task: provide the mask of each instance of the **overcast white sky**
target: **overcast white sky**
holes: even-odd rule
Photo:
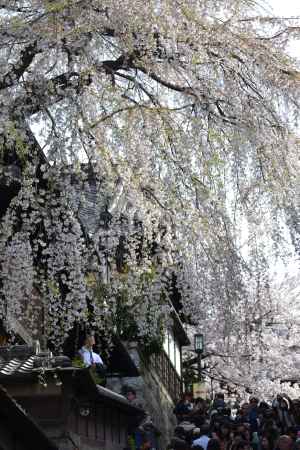
[[[272,5],[271,6],[276,14],[287,17],[292,16],[300,16],[300,4],[299,0],[266,0],[266,4]]]
[[[300,0],[265,0],[265,4],[267,5],[269,4],[273,10],[275,15],[286,17],[293,17],[295,16],[300,17]],[[300,40],[294,42],[294,44],[290,46],[290,50],[291,54],[295,57],[300,58]]]

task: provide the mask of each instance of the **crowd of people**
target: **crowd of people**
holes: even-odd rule
[[[168,447],[169,450],[300,450],[300,401],[293,401],[285,394],[277,395],[270,404],[260,400],[253,396],[246,402],[240,404],[234,414],[231,408],[225,401],[223,393],[218,393],[215,397],[213,402],[200,398],[193,399],[191,393],[185,393],[174,409],[177,420],[177,426],[174,431],[174,435]],[[134,388],[127,387],[122,393],[128,402],[140,409],[142,415],[133,422],[128,432],[129,440],[128,450],[148,450],[157,448],[157,441],[156,430],[150,417],[141,403],[137,398]],[[101,385],[105,384],[105,375],[106,368],[101,357],[92,350],[95,343],[94,336],[88,334],[79,353],[85,367],[92,367],[98,376],[104,381]]]
[[[276,396],[271,404],[259,400],[255,397],[250,397],[249,401],[240,404],[233,418],[232,409],[226,404],[223,393],[217,394],[213,402],[208,401],[201,398],[193,399],[192,394],[186,393],[178,403],[174,410],[178,424],[168,448],[174,450],[300,450],[300,434],[299,405],[297,401],[293,401],[284,394]]]

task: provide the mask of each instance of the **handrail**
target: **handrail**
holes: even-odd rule
[[[181,378],[176,371],[168,357],[166,353],[163,351],[158,354],[153,355],[151,358],[151,364],[154,369],[158,375],[162,383],[167,390],[171,397],[175,404],[181,396],[182,392],[182,382]]]

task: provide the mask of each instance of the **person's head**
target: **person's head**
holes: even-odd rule
[[[241,440],[243,440],[242,435],[243,434],[239,433],[235,430],[232,435],[231,442],[231,448],[235,448],[235,444]]]
[[[84,344],[86,347],[91,348],[95,345],[95,339],[94,335],[90,335],[92,334],[88,335],[87,335],[85,339]]]
[[[210,439],[207,446],[207,450],[221,450],[221,445],[219,440],[217,439]]]
[[[174,437],[171,441],[170,446],[167,446],[170,448],[174,450],[189,450],[189,447],[186,441],[185,440],[180,438]]]
[[[224,400],[224,393],[220,392],[216,394],[216,399],[223,400]]]
[[[245,403],[241,405],[241,414],[244,416],[248,415],[250,407],[249,403]]]
[[[264,427],[265,429],[269,429],[269,430],[273,429],[275,425],[275,421],[273,417],[267,417],[266,419],[265,417],[264,423]]]
[[[278,396],[277,398],[279,407],[286,410],[290,409],[290,403],[288,399],[286,397],[282,396]]]
[[[210,412],[210,416],[212,420],[213,419],[217,416],[218,416],[218,411],[215,409],[214,409]]]
[[[136,391],[133,389],[131,388],[126,391],[126,397],[129,402],[130,402],[136,399]]]
[[[251,448],[249,442],[245,440],[241,440],[237,442],[235,446],[235,450],[251,450]]]
[[[236,428],[236,433],[241,434],[243,434],[245,432],[245,428],[244,424],[238,424]]]
[[[187,392],[183,394],[183,398],[182,398],[185,403],[191,403],[193,399],[193,397],[192,393],[188,392]]]
[[[250,408],[257,408],[258,406],[259,400],[255,397],[251,397],[249,400]]]
[[[263,436],[262,437],[260,442],[261,446],[261,450],[270,450],[271,448],[271,444],[267,436],[265,435]]]
[[[231,409],[229,407],[225,407],[224,409],[223,407],[222,413],[224,416],[229,417],[231,416]]]
[[[294,441],[296,441],[297,437],[297,429],[294,427],[289,427],[286,434]]]
[[[278,438],[276,446],[277,450],[291,450],[293,446],[293,441],[290,436],[286,435],[283,435]]]
[[[202,413],[201,411],[200,413],[194,416],[193,417],[193,422],[197,428],[201,428],[206,421],[205,417]]]
[[[222,437],[228,437],[230,434],[230,427],[228,423],[224,422],[225,423],[221,423],[220,428],[220,433]]]
[[[201,436],[205,435],[209,435],[210,432],[210,428],[208,424],[204,424],[201,426],[200,433],[201,431]]]
[[[259,405],[259,409],[263,412],[269,411],[270,409],[269,405],[264,401],[261,401]]]
[[[142,450],[147,450],[151,449],[151,442],[148,440],[147,440],[144,442],[143,443],[141,447]]]

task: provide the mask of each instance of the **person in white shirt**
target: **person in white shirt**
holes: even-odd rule
[[[99,354],[98,354],[93,351],[93,347],[95,344],[95,339],[93,335],[88,335],[85,340],[84,342],[84,346],[79,350],[79,353],[82,359],[85,366],[88,367],[94,367],[98,364],[104,365],[103,361]]]
[[[205,425],[204,424],[201,428],[201,436],[192,442],[192,447],[199,446],[203,448],[203,450],[207,450],[208,443],[210,439],[209,435],[208,437],[209,431],[209,427]]]

